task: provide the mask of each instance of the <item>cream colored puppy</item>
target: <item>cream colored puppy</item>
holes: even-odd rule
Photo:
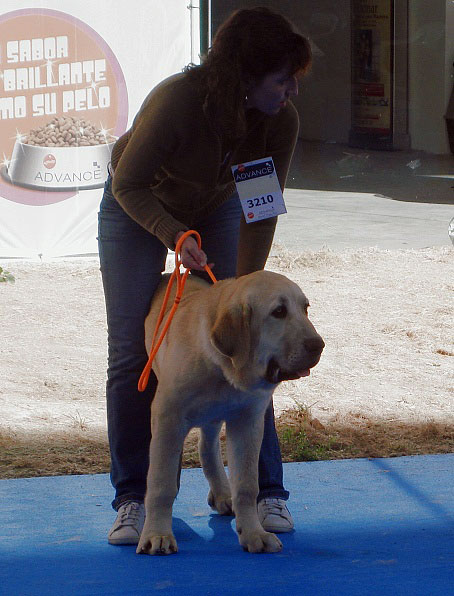
[[[189,276],[181,303],[153,364],[153,369],[158,379],[158,388],[151,407],[152,434],[145,503],[146,519],[136,553],[168,554],[177,552],[177,544],[172,531],[172,506],[178,491],[180,462],[185,437],[192,427],[201,427],[199,449],[202,466],[210,487],[208,504],[222,515],[235,514],[240,545],[250,552],[279,552],[282,547],[280,539],[262,528],[257,515],[258,475],[258,460],[263,434],[264,414],[276,387],[281,381],[307,376],[310,369],[318,363],[324,343],[307,317],[308,300],[297,285],[281,275],[265,271],[259,271],[246,276],[209,285],[193,276]],[[156,293],[150,312],[145,322],[146,344],[148,351],[167,282],[167,277]],[[220,453],[219,432],[225,420],[226,428],[229,480],[226,475]]]

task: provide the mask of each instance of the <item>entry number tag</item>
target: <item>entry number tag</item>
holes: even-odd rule
[[[244,214],[247,224],[279,215],[287,212],[272,158],[269,157],[232,166],[232,172]]]

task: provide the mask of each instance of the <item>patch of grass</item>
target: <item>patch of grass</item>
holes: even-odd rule
[[[284,427],[280,429],[280,438],[281,448],[286,456],[286,461],[313,461],[327,459],[326,454],[327,454],[328,446],[320,443],[314,444],[311,442],[306,431],[288,427]]]
[[[73,427],[82,431],[87,430],[88,426],[86,420],[82,417],[78,411],[75,412],[77,413],[66,415],[66,416],[71,422]]]
[[[421,423],[370,419],[360,414],[354,414],[323,424],[311,415],[309,407],[299,404],[285,412],[275,421],[284,462],[325,460],[330,459],[392,457],[408,455],[454,453],[454,424],[431,421]],[[57,475],[108,473],[110,465],[109,448],[104,432],[97,435],[91,434],[79,423],[73,432],[50,435],[0,432],[0,478],[10,478]],[[198,430],[192,430],[186,440],[182,467],[199,467],[200,463],[197,450]],[[220,439],[224,449],[225,436],[223,432]]]
[[[0,268],[0,283],[4,282],[5,283],[15,283],[15,278],[10,272],[5,270],[1,267]]]

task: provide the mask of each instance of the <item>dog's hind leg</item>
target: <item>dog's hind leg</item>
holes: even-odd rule
[[[232,502],[229,482],[223,464],[219,439],[219,435],[222,423],[212,423],[201,428],[200,432],[199,447],[199,454],[204,473],[210,485],[210,490],[208,496],[208,505],[222,515],[232,515]]]

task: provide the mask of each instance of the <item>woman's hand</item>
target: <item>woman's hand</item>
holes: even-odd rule
[[[203,250],[199,249],[197,241],[193,236],[188,236],[184,241],[181,247],[181,259],[183,266],[190,269],[194,269],[202,272],[207,263],[207,256]],[[184,233],[179,231],[175,237],[175,245]],[[209,264],[211,268],[214,264]]]

